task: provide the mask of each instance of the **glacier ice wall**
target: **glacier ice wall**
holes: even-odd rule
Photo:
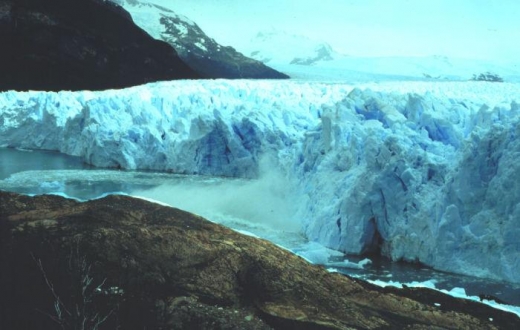
[[[335,106],[324,109],[321,124],[314,135],[308,135],[304,140],[299,173],[304,191],[308,191],[312,201],[304,205],[304,230],[310,239],[349,253],[377,252],[397,260],[418,261],[442,270],[518,282],[520,278],[520,213],[520,195],[518,154],[520,147],[517,137],[520,132],[518,103],[501,104],[494,108],[469,102],[435,98],[427,95],[415,95],[395,96],[355,90]]]
[[[0,98],[0,145],[32,149],[58,150],[64,153],[83,157],[85,161],[96,166],[135,169],[166,170],[178,173],[249,177],[254,177],[258,170],[258,159],[261,154],[290,148],[301,139],[297,137],[311,125],[315,125],[321,105],[326,100],[335,100],[334,92],[340,88],[318,88],[303,83],[293,90],[290,85],[265,82],[184,81],[179,83],[155,84],[123,90],[113,90],[100,93],[91,92],[75,93],[6,92]]]
[[[249,81],[189,81],[153,84],[122,90],[99,92],[22,93],[10,92],[0,94],[0,146],[56,150],[81,157],[95,166],[154,170],[253,178],[259,175],[259,161],[265,154],[273,158],[292,184],[287,188],[298,192],[301,196],[298,214],[304,232],[310,239],[331,248],[350,253],[380,253],[395,260],[418,261],[442,270],[505,280],[520,283],[520,179],[520,139],[520,106],[514,101],[520,90],[518,85],[479,83],[412,84],[372,84],[369,89],[356,89],[349,85],[293,82]]]

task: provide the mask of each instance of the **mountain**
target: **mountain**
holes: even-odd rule
[[[274,64],[314,65],[323,62],[331,61],[342,56],[334,51],[331,46],[324,42],[320,42],[300,35],[296,35],[277,30],[266,30],[268,31],[259,32],[250,40],[249,55],[254,58],[265,63]]]
[[[0,4],[0,43],[2,47],[0,54],[0,90],[26,90],[30,89],[43,90],[96,90],[127,87],[153,81],[197,78],[201,76],[186,65],[178,56],[174,49],[164,42],[155,40],[140,28],[134,24],[130,16],[123,8],[108,1],[98,0],[56,0],[50,1],[28,0],[2,0]]]
[[[508,83],[476,82],[404,82],[363,84],[355,88],[349,84],[288,81],[197,80],[156,83],[117,91],[44,93],[38,92],[0,94],[0,146],[29,149],[57,150],[63,153],[82,157],[85,162],[100,167],[167,171],[175,173],[235,177],[282,182],[278,196],[285,196],[282,203],[292,203],[287,223],[296,223],[309,240],[348,254],[374,254],[397,260],[419,262],[439,270],[520,283],[520,264],[518,260],[520,229],[520,173],[518,128],[520,124],[519,85]]]
[[[243,47],[246,54],[296,78],[311,80],[326,80],[358,82],[398,80],[453,80],[457,81],[470,80],[474,76],[490,72],[510,82],[520,81],[520,66],[510,63],[496,63],[482,60],[451,58],[446,56],[438,55],[419,57],[408,56],[380,57],[368,57],[344,55],[336,51],[328,44],[322,41],[312,39],[302,35],[288,33],[284,31],[271,29],[266,31],[259,32]]]
[[[249,55],[254,58],[265,63],[276,64],[314,65],[322,62],[331,61],[341,56],[341,55],[334,51],[330,45],[324,42],[320,42],[303,36],[289,34],[283,31],[275,30],[267,30],[269,31],[259,32],[250,40]]]
[[[270,68],[261,62],[245,56],[229,46],[222,46],[207,35],[196,23],[185,17],[177,14],[173,11],[162,6],[156,5],[150,2],[133,0],[113,0],[130,12],[135,22],[156,39],[166,41],[175,48],[181,58],[194,70],[202,76],[212,78],[271,79],[279,79],[288,78],[288,76]]]

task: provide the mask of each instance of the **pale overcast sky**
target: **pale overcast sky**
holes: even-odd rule
[[[272,28],[329,42],[337,51],[350,55],[374,56],[410,55],[414,56],[445,55],[453,57],[520,61],[520,0],[147,0],[158,3],[190,18],[200,25],[206,33],[224,45],[232,45],[239,49],[258,32]]]

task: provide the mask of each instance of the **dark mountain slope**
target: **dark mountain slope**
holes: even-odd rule
[[[278,79],[289,78],[288,76],[275,70],[256,60],[249,58],[238,52],[233,47],[227,46],[222,46],[213,39],[208,37],[197,24],[189,25],[177,16],[166,16],[161,19],[161,23],[166,27],[166,31],[163,35],[165,40],[174,46],[182,59],[191,67],[200,74],[213,78],[227,78]],[[189,26],[186,33],[181,33],[180,29]]]
[[[196,78],[200,76],[182,62],[172,47],[165,43],[152,38],[144,31],[134,24],[129,14],[121,7],[108,1],[98,0],[0,0],[0,44],[2,48],[0,55],[0,90],[26,90],[30,89],[43,90],[95,90],[126,87],[161,80]]]
[[[171,10],[145,1],[131,0],[111,0],[121,5],[130,12],[137,23],[142,22],[142,27],[158,39],[166,41],[175,48],[182,60],[186,62],[191,68],[203,76],[210,78],[223,78],[234,79],[238,78],[249,79],[282,79],[290,77],[269,67],[257,60],[245,56],[230,46],[222,46],[209,36],[194,22],[183,16],[177,14]],[[150,24],[150,20],[158,19],[158,24]],[[159,25],[163,31],[155,31]],[[172,1],[172,6],[176,5]]]

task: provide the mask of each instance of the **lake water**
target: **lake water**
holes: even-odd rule
[[[0,148],[0,180],[3,180],[16,173],[33,170],[45,170],[68,169],[88,169],[92,167],[84,164],[82,160],[76,157],[70,157],[56,152],[46,151],[28,151],[14,149]]]
[[[83,163],[79,158],[67,156],[56,152],[15,150],[0,148],[0,190],[31,194],[55,193],[84,200],[95,198],[112,193],[121,193],[139,196],[165,202],[169,204],[195,213],[244,233],[265,238],[290,250],[306,256],[316,249],[316,244],[310,243],[299,233],[295,223],[281,225],[282,219],[287,219],[292,210],[286,206],[292,203],[281,203],[273,187],[250,180],[178,175],[166,173],[96,169]],[[506,283],[434,271],[430,268],[403,263],[394,263],[384,259],[372,259],[372,263],[359,270],[355,267],[361,258],[351,256],[347,257],[332,253],[332,257],[324,265],[335,268],[340,272],[365,279],[398,282],[402,283],[434,281],[437,288],[449,290],[456,287],[464,288],[468,295],[489,294],[514,305],[520,305],[520,285]],[[326,249],[318,250],[318,254],[328,256]],[[351,267],[345,267],[345,259],[350,261]],[[273,214],[278,214],[280,219],[273,218]],[[254,192],[255,198],[250,197]]]

